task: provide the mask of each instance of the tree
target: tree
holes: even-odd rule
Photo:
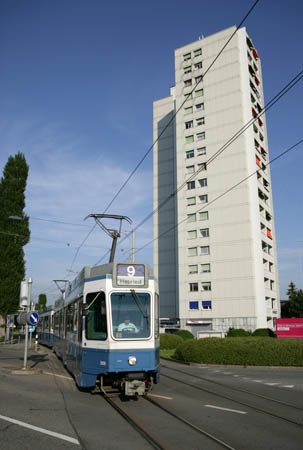
[[[37,311],[45,309],[47,301],[47,297],[45,293],[41,293],[39,296],[38,302],[35,306],[35,310]]]
[[[288,288],[287,293],[289,299],[293,298],[295,295],[297,290],[294,283],[291,281]]]
[[[14,314],[17,310],[19,305],[20,285],[21,281],[25,278],[25,264],[23,247],[29,242],[30,235],[29,224],[29,217],[24,214],[25,202],[25,193],[29,167],[26,162],[24,155],[20,152],[14,156],[10,156],[4,169],[2,177],[0,181],[0,253],[1,257],[0,272],[0,313],[4,318],[9,314]],[[15,216],[22,218],[20,220],[13,220],[8,217]]]
[[[283,303],[281,307],[281,314],[283,318],[303,318],[303,290],[301,289],[296,289],[296,288],[293,282],[291,282],[287,291],[288,296],[289,300]]]

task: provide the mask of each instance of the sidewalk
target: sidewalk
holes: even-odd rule
[[[0,372],[10,372],[16,374],[28,374],[41,373],[43,369],[47,369],[45,364],[49,359],[49,354],[50,350],[45,348],[38,347],[38,351],[35,351],[35,346],[36,345],[32,344],[32,348],[28,348],[28,354],[27,361],[26,370],[23,369],[24,361],[24,340],[22,343],[10,344],[4,344],[0,346]]]

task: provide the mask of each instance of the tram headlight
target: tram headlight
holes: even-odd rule
[[[132,366],[136,365],[137,360],[135,356],[130,356],[128,359],[128,363],[131,367]]]

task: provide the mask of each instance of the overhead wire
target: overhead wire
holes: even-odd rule
[[[206,167],[210,164],[219,156],[234,142],[255,122],[269,110],[273,106],[291,89],[303,78],[303,69],[289,82],[267,103],[255,117],[253,117],[230,138],[217,151],[206,161],[205,166]],[[178,192],[186,186],[188,182],[192,181],[198,174],[205,171],[205,168],[202,166],[196,171],[184,182],[168,196],[150,213],[132,230],[137,231],[141,226],[162,208],[166,205],[167,202],[177,195]],[[108,253],[105,253],[94,265],[98,264],[105,258]],[[119,245],[121,245],[124,241],[129,235],[128,235],[120,240]]]
[[[196,211],[197,214],[210,206],[210,205],[214,203],[227,194],[238,187],[238,186],[246,181],[263,169],[258,169],[253,172],[216,197],[201,208]],[[176,228],[183,223],[188,220],[187,217],[179,222],[162,233],[157,237],[153,239],[138,249],[134,251],[135,254],[142,250],[146,247]],[[295,144],[290,147],[278,155],[266,164],[264,164],[265,168],[271,164],[288,153],[299,145],[303,143],[303,138]]]
[[[220,56],[224,50],[248,17],[259,2],[261,0],[256,0],[237,26],[235,30],[223,46],[217,55],[204,72],[202,77],[195,85],[191,91],[186,97],[179,107],[174,113],[171,118],[152,144],[132,171],[112,199],[109,204],[105,207],[104,213],[108,210],[115,200],[125,187],[149,154],[166,130],[175,119],[175,118],[186,102],[201,82]],[[94,264],[96,265],[107,255],[105,255]],[[120,243],[126,239],[124,238]]]
[[[199,80],[180,106],[173,115],[156,139],[148,149],[141,159],[137,164],[125,181],[114,196],[113,198],[107,206],[104,212],[106,212],[112,204],[128,183],[138,169],[152,150],[157,142],[167,129],[174,120],[176,116],[190,96],[196,90],[198,86],[202,81],[202,80],[212,67],[220,56],[229,43],[242,25],[260,0],[256,0],[249,10],[243,18],[222,48],[203,74],[203,78]]]

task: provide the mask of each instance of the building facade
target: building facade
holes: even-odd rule
[[[161,317],[180,320],[180,326],[190,330],[196,335],[212,330],[225,332],[231,327],[253,330],[257,328],[274,328],[275,320],[280,314],[280,306],[272,195],[265,115],[258,116],[264,106],[261,66],[259,55],[244,27],[239,30],[211,68],[204,76],[205,71],[213,61],[236,28],[232,27],[175,50],[175,86],[171,88],[169,96],[154,102],[154,205],[156,211],[154,223],[154,270],[159,283],[161,310]],[[239,134],[237,139],[231,140],[251,119],[255,119],[251,126]]]

